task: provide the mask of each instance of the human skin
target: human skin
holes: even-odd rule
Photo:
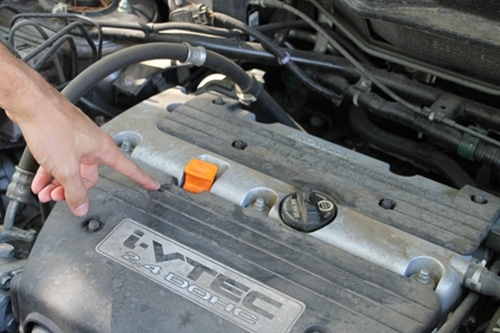
[[[0,86],[0,106],[11,120],[17,123],[32,154],[40,166],[33,180],[31,188],[41,202],[66,200],[69,207],[76,216],[84,216],[89,210],[88,191],[98,181],[98,168],[100,164],[109,166],[149,190],[157,190],[159,186],[158,182],[144,172],[131,160],[122,153],[112,138],[87,117],[82,111],[71,103],[34,70],[12,55],[4,45],[0,43],[0,76],[3,82]]]

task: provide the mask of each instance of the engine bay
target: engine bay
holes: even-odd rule
[[[499,5],[491,1],[481,5],[465,1],[308,0],[186,1],[180,0],[18,1],[0,1],[0,35],[4,43],[114,138],[121,151],[162,184],[160,191],[147,191],[107,167],[101,167],[99,183],[89,192],[90,212],[82,218],[74,216],[64,202],[41,204],[29,189],[34,170],[22,170],[25,145],[20,129],[2,113],[0,120],[2,219],[0,230],[0,332],[321,332],[495,332],[500,330],[500,198],[499,83],[500,57]]]

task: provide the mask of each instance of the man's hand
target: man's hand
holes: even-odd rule
[[[65,105],[64,109],[71,112],[58,112],[38,122],[24,124],[23,132],[33,155],[41,166],[36,174],[31,187],[33,192],[38,195],[41,202],[46,202],[52,200],[66,200],[74,214],[80,216],[86,214],[88,210],[87,190],[96,184],[98,177],[98,165],[102,164],[112,167],[117,171],[130,178],[147,189],[155,190],[159,188],[158,183],[146,174],[132,161],[121,152],[111,137],[100,129],[79,110],[75,108],[71,109],[71,105]],[[57,130],[46,125],[49,122],[58,126]]]
[[[14,57],[0,44],[0,75],[5,83],[0,86],[0,107],[4,108],[8,116],[19,125],[32,154],[40,165],[32,184],[32,189],[42,202],[53,200],[65,200],[75,215],[82,216],[88,212],[87,191],[98,181],[98,165],[103,164],[111,167],[122,174],[130,178],[147,189],[154,190],[159,189],[159,184],[144,172],[132,161],[122,154],[112,138],[91,121],[88,117],[51,86],[37,73],[19,60]]]

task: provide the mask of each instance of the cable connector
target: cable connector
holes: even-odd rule
[[[182,22],[198,24],[206,25],[210,22],[209,15],[209,10],[207,6],[203,4],[191,4],[178,8],[172,11],[169,16],[169,22]]]

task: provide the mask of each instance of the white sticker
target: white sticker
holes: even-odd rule
[[[253,27],[259,26],[259,12],[256,10],[249,13],[248,20],[248,26]]]
[[[124,219],[97,246],[96,251],[134,271],[212,312],[251,332],[288,332],[305,310],[305,304],[236,271],[130,219]]]

